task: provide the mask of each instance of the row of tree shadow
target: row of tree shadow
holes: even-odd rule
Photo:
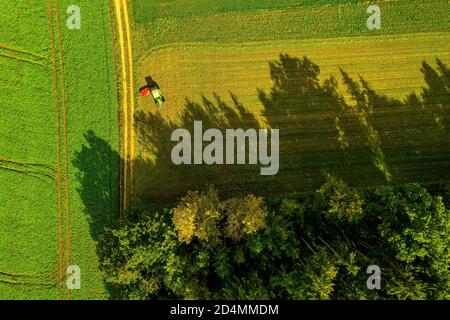
[[[412,93],[403,102],[378,93],[361,76],[357,82],[341,69],[341,75],[347,96],[338,91],[338,80],[332,77],[320,82],[320,67],[306,57],[298,58],[281,54],[279,60],[270,62],[270,74],[274,85],[269,93],[258,89],[258,95],[263,107],[264,124],[242,104],[234,94],[230,93],[231,103],[227,103],[216,94],[211,101],[203,96],[201,102],[187,101],[178,123],[167,121],[161,111],[137,114],[137,123],[141,144],[147,153],[154,156],[153,160],[137,159],[136,166],[139,175],[136,181],[142,203],[169,204],[189,190],[200,189],[210,182],[229,196],[248,191],[263,195],[297,192],[316,189],[322,182],[324,172],[332,173],[353,184],[369,186],[386,183],[399,183],[411,181],[423,182],[448,180],[450,176],[450,141],[449,137],[450,87],[449,68],[437,59],[435,69],[424,61],[421,68],[426,85],[419,95]],[[170,154],[175,143],[170,140],[171,133],[178,128],[192,129],[195,120],[203,120],[203,129],[216,128],[223,131],[228,128],[259,128],[267,125],[271,128],[280,130],[280,171],[275,177],[259,176],[260,166],[241,165],[237,166],[215,165],[176,166],[171,162]]]
[[[137,114],[136,120],[140,143],[146,153],[154,156],[150,159],[137,159],[134,165],[137,173],[135,185],[139,197],[133,200],[150,209],[171,206],[189,190],[203,189],[211,183],[227,197],[249,192],[259,195],[285,195],[317,188],[323,182],[325,173],[331,173],[354,185],[372,186],[389,183],[450,181],[450,69],[437,59],[435,68],[424,61],[421,69],[426,85],[419,94],[412,93],[403,102],[378,93],[360,76],[358,83],[341,69],[342,81],[349,95],[345,96],[338,89],[338,81],[332,77],[320,82],[320,67],[306,57],[302,58],[280,55],[280,60],[270,62],[270,74],[274,84],[270,92],[258,91],[266,123],[262,123],[231,93],[231,105],[215,94],[213,101],[203,97],[201,102],[187,101],[178,123],[168,121],[161,111]],[[280,170],[276,176],[260,176],[260,165],[215,165],[175,166],[171,160],[171,150],[176,143],[171,141],[171,133],[178,128],[192,128],[195,120],[203,121],[203,129],[216,128],[223,131],[228,128],[241,129],[268,127],[280,130]],[[86,144],[76,154],[73,163],[78,170],[79,193],[90,221],[92,237],[96,240],[105,227],[114,223],[118,214],[118,167],[121,161],[117,152],[103,139],[90,130],[85,135]]]

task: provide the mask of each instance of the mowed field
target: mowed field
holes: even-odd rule
[[[231,102],[230,93],[236,95],[244,106],[257,115],[264,109],[257,93],[258,88],[268,93],[273,84],[270,74],[269,62],[279,59],[280,52],[295,57],[307,57],[320,66],[322,81],[332,75],[338,77],[340,67],[356,78],[360,75],[371,84],[377,92],[395,98],[402,99],[412,92],[417,91],[424,83],[423,75],[419,69],[423,60],[433,63],[436,56],[445,61],[450,61],[450,52],[449,47],[450,33],[431,33],[429,34],[407,34],[396,36],[353,37],[289,41],[253,42],[243,46],[239,44],[219,44],[215,45],[198,43],[174,45],[151,53],[142,63],[140,71],[143,74],[151,74],[163,89],[168,102],[168,107],[165,113],[176,119],[182,111],[186,99],[199,101],[203,95],[211,97],[214,92],[226,101]],[[143,108],[151,108],[152,101],[142,99]],[[345,93],[341,80],[340,85]]]
[[[270,64],[280,60],[280,54],[295,58],[307,58],[320,67],[319,81],[336,76],[337,92],[344,97],[349,106],[356,106],[355,97],[350,95],[340,72],[341,68],[358,83],[361,76],[378,95],[402,101],[413,93],[420,95],[426,84],[421,68],[423,60],[434,66],[437,57],[447,66],[450,62],[450,26],[448,22],[449,2],[444,0],[422,1],[417,0],[373,1],[381,7],[382,30],[369,30],[366,26],[368,1],[226,1],[204,0],[144,1],[134,0],[133,4],[135,24],[135,44],[140,87],[145,85],[145,77],[151,76],[163,90],[168,105],[158,111],[150,98],[140,98],[141,113],[137,128],[140,132],[141,162],[137,167],[136,182],[142,200],[169,203],[190,189],[197,189],[213,183],[226,194],[249,192],[266,195],[315,190],[322,182],[325,171],[335,173],[354,185],[369,186],[385,183],[401,183],[413,181],[430,182],[447,181],[450,177],[450,162],[447,131],[427,127],[434,140],[428,140],[418,131],[412,134],[420,115],[417,110],[391,107],[387,100],[371,115],[363,115],[356,120],[347,120],[345,131],[335,119],[344,121],[338,115],[339,103],[336,99],[329,102],[336,110],[314,110],[303,100],[307,95],[296,92],[298,100],[273,109],[273,105],[278,103],[270,93],[279,88],[276,81],[281,75],[275,74]],[[171,166],[170,152],[175,143],[170,143],[170,134],[177,126],[192,129],[192,120],[201,120],[219,128],[270,126],[281,130],[280,171],[276,177],[259,177],[259,167],[243,166],[233,169],[216,166]],[[282,76],[309,77],[298,72],[299,61],[290,60],[283,64]],[[226,119],[231,109],[237,110],[241,106],[249,112],[240,113],[239,122]]]
[[[110,14],[108,1],[76,1],[81,10],[82,24],[80,30],[70,30],[66,27],[67,9],[74,2],[63,0],[6,1],[2,1],[0,39],[0,103],[1,107],[0,130],[0,299],[100,299],[108,296],[98,266],[96,243],[97,232],[102,228],[102,224],[117,213],[118,163],[117,148],[118,138],[116,85]],[[68,265],[78,265],[81,270],[82,290],[68,291],[66,285]]]

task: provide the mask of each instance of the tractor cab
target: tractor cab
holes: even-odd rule
[[[163,106],[165,100],[160,89],[158,87],[154,87],[150,89],[151,93],[156,104],[161,107],[162,106]]]

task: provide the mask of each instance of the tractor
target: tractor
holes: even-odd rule
[[[148,84],[140,89],[140,96],[145,97],[150,95],[151,94],[156,105],[160,107],[164,106],[165,102],[165,99],[160,88],[156,82],[150,77],[146,77],[146,83]]]

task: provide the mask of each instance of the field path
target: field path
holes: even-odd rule
[[[134,78],[133,61],[132,44],[131,31],[127,4],[127,0],[120,0],[122,1],[125,20],[125,25],[127,38],[128,50],[128,64],[129,78],[130,100],[129,118],[130,134],[129,139],[130,137],[129,145],[130,143],[130,162],[129,160],[130,168],[130,178],[129,193],[131,198],[133,190],[133,185],[134,167],[133,162],[135,158],[136,154],[135,126],[134,123],[135,106],[134,93]]]
[[[4,54],[0,54],[1,57],[12,59],[19,61],[33,64],[37,65],[44,66],[42,63],[27,59],[22,58],[15,56],[8,55]]]
[[[64,171],[65,199],[65,209],[66,213],[65,218],[65,228],[66,238],[65,242],[66,246],[66,267],[71,265],[70,260],[71,255],[70,252],[71,248],[70,233],[70,207],[69,184],[69,158],[67,128],[67,97],[65,91],[65,78],[63,54],[62,35],[61,24],[61,20],[59,12],[59,0],[56,0],[55,6],[57,26],[58,32],[58,42],[59,56],[61,80],[61,103],[62,107],[63,129],[64,160]],[[70,290],[71,289],[67,288],[67,299],[70,300]]]
[[[49,57],[42,55],[38,54],[20,49],[7,46],[0,44],[0,49],[4,49],[10,51],[23,54],[32,56],[36,58],[42,59],[46,59]]]
[[[135,108],[134,103],[134,78],[133,67],[132,42],[131,38],[130,25],[126,0],[114,0],[117,23],[117,28],[119,36],[119,42],[121,57],[121,73],[122,95],[123,125],[124,145],[123,157],[124,161],[123,176],[123,197],[122,201],[124,209],[128,207],[132,192],[133,176],[133,160],[135,157],[135,152],[134,113]]]
[[[58,205],[58,251],[59,299],[63,300],[63,294],[62,290],[65,271],[63,260],[65,256],[65,262],[66,268],[71,264],[70,227],[70,207],[69,184],[69,157],[67,127],[67,100],[65,88],[65,79],[63,45],[61,19],[59,10],[60,0],[48,0],[48,12],[50,23],[50,33],[51,41],[53,78],[54,82],[54,106],[55,112],[56,134],[57,179]],[[63,210],[62,187],[64,183],[64,208]],[[67,287],[67,300],[70,300],[70,291]],[[65,232],[65,238],[64,240],[63,231]],[[65,218],[65,224],[62,223]]]
[[[62,229],[62,222],[63,216],[61,190],[61,168],[60,145],[60,124],[59,105],[58,84],[57,59],[56,54],[54,29],[53,20],[53,6],[51,0],[48,0],[48,10],[51,45],[51,53],[52,69],[54,88],[53,87],[54,103],[55,124],[56,134],[56,150],[57,172],[57,195],[58,217],[58,262],[59,294],[59,300],[62,300],[62,285],[63,273],[62,262],[63,252]]]

